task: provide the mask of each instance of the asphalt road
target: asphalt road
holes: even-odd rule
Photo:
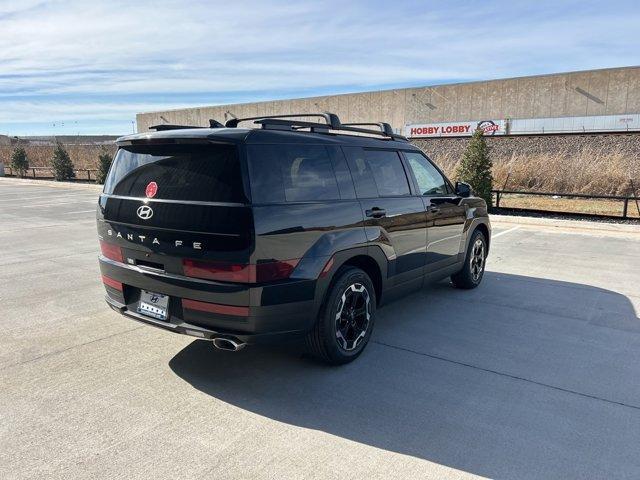
[[[97,245],[93,212],[98,189],[88,186],[31,185],[0,178],[0,478],[97,478],[112,479],[175,478],[276,479],[465,478],[475,476],[499,478],[639,478],[640,468],[640,229],[565,222],[543,222],[539,225],[494,221],[494,239],[484,283],[475,291],[459,291],[443,282],[380,310],[372,342],[357,362],[341,368],[330,368],[313,362],[294,348],[249,348],[237,353],[217,351],[210,344],[151,328],[121,317],[106,307],[97,267]]]

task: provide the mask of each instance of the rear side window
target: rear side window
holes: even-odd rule
[[[346,147],[345,151],[349,160],[349,164],[356,188],[357,193],[359,198],[402,196],[410,194],[409,184],[400,157],[396,151],[374,150],[369,150],[358,148]]]
[[[341,198],[339,184],[334,167],[339,158],[333,155],[332,147],[313,145],[282,145],[251,145],[247,146],[252,199],[256,203],[270,203],[333,200]]]
[[[104,187],[104,193],[123,196],[144,197],[147,186],[152,182],[157,183],[157,191],[154,198],[161,199],[196,201],[243,203],[247,201],[244,191],[240,166],[236,147],[231,145],[150,145],[126,147],[118,150]]]

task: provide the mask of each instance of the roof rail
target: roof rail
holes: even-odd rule
[[[265,119],[257,120],[253,123],[260,124],[265,129],[283,130],[292,131],[309,128],[311,132],[326,133],[335,128],[328,124],[303,121],[296,121],[274,118],[267,118]]]
[[[393,135],[395,133],[392,128],[390,124],[385,122],[381,122],[359,123],[353,123],[343,123],[342,126],[376,126],[380,128],[381,132],[389,135]]]
[[[340,121],[336,114],[327,112],[325,113],[306,113],[296,114],[274,115],[239,118],[235,118],[231,119],[226,122],[226,127],[233,128],[237,127],[240,122],[254,120],[277,119],[307,117],[323,118],[328,126],[329,125],[333,130],[340,126]],[[293,123],[307,123],[311,124],[314,122],[290,122]],[[264,122],[255,122],[259,124]]]
[[[226,128],[223,124],[214,119],[209,119],[209,127],[199,126],[186,125],[168,124],[160,124],[148,127],[150,130],[163,131],[185,129],[189,129],[212,128]]]
[[[160,124],[158,125],[150,126],[149,128],[150,130],[163,131],[171,130],[186,129],[200,128],[204,128],[205,127],[197,126],[182,125],[168,124]]]
[[[397,140],[408,141],[404,136],[394,133],[392,128],[389,124],[384,122],[366,123],[341,123],[337,115],[329,112],[317,113],[274,115],[231,119],[226,122],[226,127],[233,128],[237,127],[240,122],[254,120],[256,124],[260,124],[264,129],[295,130],[309,128],[312,132],[327,133],[331,130],[336,132],[345,131],[381,136]],[[301,120],[287,120],[301,117],[312,117],[325,119],[325,123],[312,122]],[[360,128],[360,126],[377,126],[379,130]]]

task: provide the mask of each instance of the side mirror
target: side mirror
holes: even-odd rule
[[[467,197],[471,196],[471,186],[467,183],[458,181],[455,185],[455,194],[461,197]]]

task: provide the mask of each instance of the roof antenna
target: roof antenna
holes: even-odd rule
[[[225,126],[220,122],[214,119],[209,119],[209,124],[210,128],[224,128]]]

